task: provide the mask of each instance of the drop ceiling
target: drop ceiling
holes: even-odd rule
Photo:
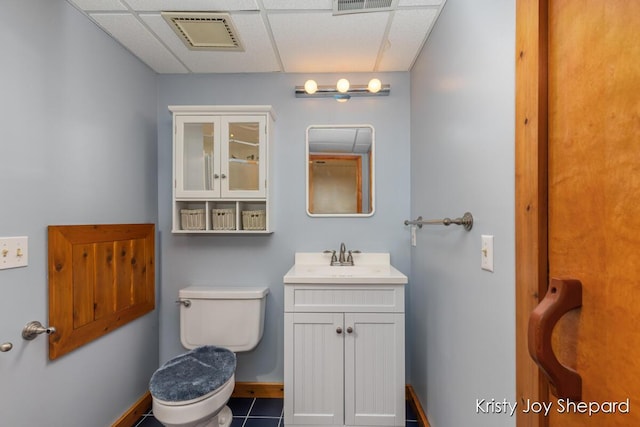
[[[158,73],[226,73],[271,72],[310,73],[337,72],[386,72],[410,70],[446,0],[393,0],[391,10],[338,14],[333,14],[333,0],[67,0],[107,33]],[[236,50],[189,49],[162,14],[163,11],[198,12],[219,12],[228,15],[241,48]],[[367,3],[367,0],[358,1],[348,0],[352,3]]]

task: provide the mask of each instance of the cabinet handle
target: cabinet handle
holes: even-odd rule
[[[336,333],[338,334],[342,334],[343,331],[341,327],[339,327],[336,329]]]
[[[347,333],[351,334],[352,332],[353,334],[353,329],[352,327],[348,327],[347,329]]]
[[[227,177],[226,174],[222,173],[224,174],[221,174],[221,178],[224,179],[228,178]]]
[[[214,179],[217,179],[221,177],[217,174],[215,174],[213,175]]]

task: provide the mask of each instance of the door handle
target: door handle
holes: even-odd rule
[[[551,340],[553,329],[560,318],[569,311],[582,306],[582,283],[576,279],[565,279],[551,278],[549,289],[540,303],[531,313],[528,325],[528,349],[532,358],[548,379],[553,394],[558,398],[567,398],[580,402],[582,395],[582,380],[580,375],[574,370],[560,363],[554,354]]]

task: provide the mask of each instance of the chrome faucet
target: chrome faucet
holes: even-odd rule
[[[346,247],[343,241],[340,245],[339,259],[338,260],[340,264],[341,265],[345,265],[346,261],[345,257]]]
[[[330,266],[353,266],[354,264],[353,253],[360,253],[360,250],[346,250],[346,247],[344,243],[340,243],[339,254],[340,255],[336,255],[336,250],[325,250],[324,253],[330,253],[331,257]]]

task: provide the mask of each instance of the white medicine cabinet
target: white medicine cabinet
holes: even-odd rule
[[[274,116],[271,106],[168,106],[173,115],[173,233],[270,234],[269,171],[270,148]]]

